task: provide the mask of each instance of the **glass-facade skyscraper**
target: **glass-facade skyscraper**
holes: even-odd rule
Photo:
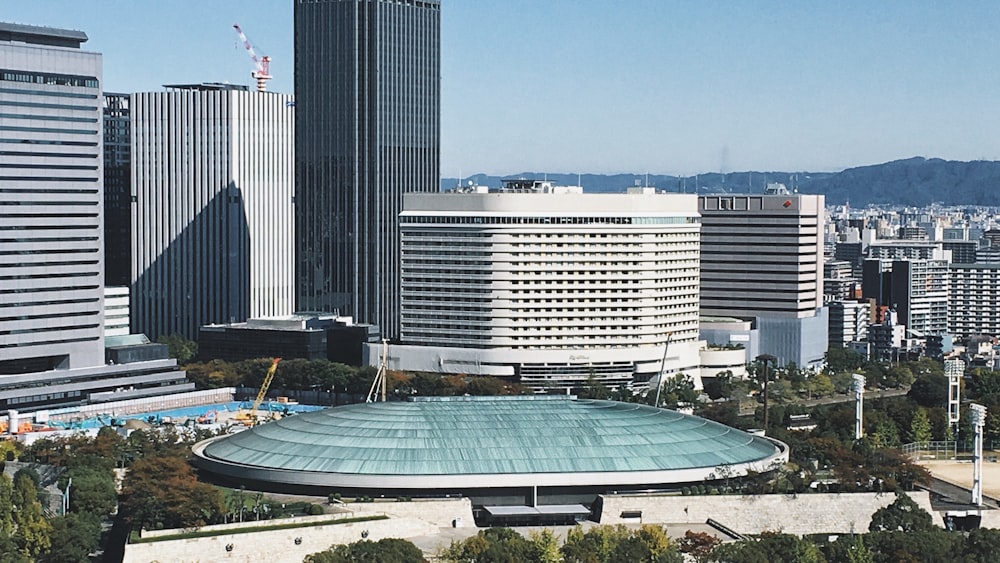
[[[295,38],[296,138],[296,251],[297,309],[340,312],[360,322],[380,325],[383,336],[398,338],[400,321],[400,237],[398,225],[404,192],[434,192],[439,190],[440,109],[440,0],[296,0],[294,14]]]

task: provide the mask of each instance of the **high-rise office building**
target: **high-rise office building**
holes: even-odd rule
[[[760,331],[760,351],[777,357],[780,364],[793,362],[803,367],[822,365],[828,342],[828,312],[823,306],[823,254],[824,196],[791,194],[781,184],[769,184],[766,194],[708,195],[699,197],[699,211],[702,217],[701,268],[701,313],[707,316],[754,318]]]
[[[102,55],[80,49],[87,36],[82,32],[4,23],[0,25],[0,87],[2,167],[0,171],[0,253],[0,302],[4,312],[0,317],[0,374],[71,368],[103,364],[103,307],[101,115]]]
[[[440,2],[436,0],[296,0],[294,7],[296,114],[296,264],[297,306],[298,310],[335,311],[381,327],[382,334],[395,339],[399,334],[400,296],[400,241],[398,216],[402,209],[403,192],[435,192],[439,190],[440,98]]]
[[[151,345],[144,339],[123,335],[122,312],[127,319],[127,304],[123,307],[121,291],[110,291],[106,301],[103,250],[102,129],[101,54],[80,49],[87,36],[83,32],[14,24],[0,23],[0,129],[0,162],[0,311],[0,413],[146,397],[194,389],[174,360],[166,357],[166,346]],[[105,305],[115,311],[106,316]]]
[[[291,314],[294,302],[293,262],[294,106],[288,94],[248,91],[245,86],[214,84],[170,86],[166,92],[134,93],[131,98],[132,138],[132,259],[132,328],[153,338],[176,332],[194,340],[201,325]]]

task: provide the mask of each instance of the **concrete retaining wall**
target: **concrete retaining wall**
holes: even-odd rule
[[[233,530],[234,533],[205,538],[164,540],[151,543],[127,544],[123,563],[148,563],[152,562],[201,563],[220,561],[247,563],[300,563],[306,555],[328,549],[331,545],[349,543],[366,539],[374,541],[385,538],[407,538],[437,534],[442,527],[451,527],[456,519],[464,526],[474,526],[471,501],[467,498],[403,501],[399,502],[347,503],[340,505],[349,512],[333,515],[307,516],[262,522],[250,522],[205,526],[198,531],[218,531]],[[311,523],[330,520],[331,524],[311,527],[241,533],[235,533],[235,530],[269,524]],[[382,520],[336,524],[337,519],[383,514],[389,516],[390,520]],[[144,531],[143,537],[161,537],[183,533],[187,530]],[[232,551],[226,551],[227,545],[232,545]],[[367,538],[362,537],[362,531],[367,531]]]
[[[301,563],[306,555],[328,549],[331,545],[349,543],[365,539],[376,541],[385,538],[403,538],[430,535],[438,531],[437,527],[415,519],[391,518],[393,519],[246,533],[235,533],[204,538],[167,540],[149,543],[126,544],[123,563],[207,563],[211,562],[254,563]],[[231,546],[231,551],[227,551],[227,546]]]
[[[634,523],[675,524],[703,524],[711,518],[741,534],[757,534],[767,531],[777,531],[794,534],[867,532],[873,513],[896,499],[893,493],[846,493],[840,494],[765,495],[661,496],[619,495],[602,496],[603,506],[600,524]],[[929,494],[925,491],[907,493],[915,502],[934,517],[934,523],[939,526],[943,525],[942,518],[931,509]],[[641,513],[641,518],[621,518],[623,513]]]

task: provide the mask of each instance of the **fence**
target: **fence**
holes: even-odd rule
[[[901,447],[902,452],[914,461],[935,459],[933,460],[940,460],[953,459],[957,458],[959,449],[959,442],[955,441],[930,441],[928,442],[917,442],[905,444]],[[970,449],[961,451],[971,451],[971,443]]]

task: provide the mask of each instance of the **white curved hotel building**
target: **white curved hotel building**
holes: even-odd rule
[[[539,389],[582,386],[591,378],[608,385],[644,386],[660,372],[669,335],[664,374],[686,372],[700,388],[698,349],[699,283],[699,219],[696,196],[655,194],[649,189],[627,194],[583,194],[580,188],[556,188],[545,182],[514,181],[502,192],[406,194],[401,215],[401,344],[389,347],[389,368],[516,378],[523,385]]]

